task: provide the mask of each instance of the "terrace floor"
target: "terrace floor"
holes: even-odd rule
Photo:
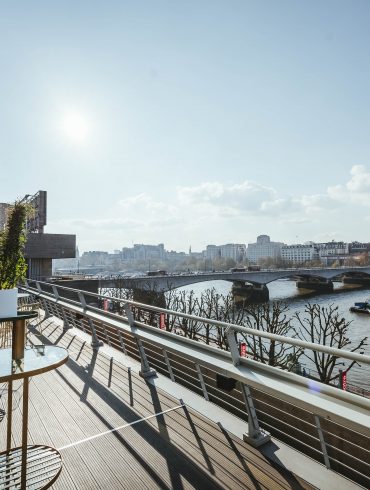
[[[294,474],[272,463],[258,450],[250,446],[225,429],[221,423],[214,422],[157,386],[155,382],[148,383],[136,373],[116,360],[112,363],[110,358],[102,351],[94,352],[84,340],[69,331],[64,333],[61,326],[48,320],[44,324],[42,342],[55,344],[68,348],[70,355],[68,363],[54,371],[32,378],[30,385],[29,430],[29,443],[50,445],[58,449],[63,457],[63,468],[60,476],[51,488],[64,490],[107,489],[213,489],[308,489],[315,488]],[[15,428],[14,445],[20,445],[21,413],[21,394],[20,383],[15,383],[13,424]],[[0,451],[5,449],[6,416],[0,423]],[[0,408],[6,408],[6,386],[1,386]],[[30,342],[40,343],[35,331],[30,336]]]

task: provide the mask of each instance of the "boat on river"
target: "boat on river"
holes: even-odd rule
[[[370,314],[370,302],[366,301],[364,302],[357,302],[353,305],[355,306],[350,307],[349,311],[351,312],[367,314]]]

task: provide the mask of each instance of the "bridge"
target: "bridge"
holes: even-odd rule
[[[298,288],[328,292],[333,289],[333,281],[347,282],[357,284],[370,284],[370,266],[363,267],[347,267],[331,268],[327,267],[309,268],[296,268],[238,272],[219,272],[176,274],[166,274],[142,277],[114,276],[107,278],[80,280],[65,280],[56,282],[64,285],[97,293],[100,288],[121,288],[144,292],[160,294],[177,288],[197,283],[220,280],[232,282],[234,286],[234,294],[243,298],[252,296],[252,299],[261,300],[268,300],[269,296],[267,284],[279,279],[291,279],[295,280]],[[145,302],[142,297],[137,297],[138,300]]]
[[[370,281],[370,266],[364,267],[319,268],[305,268],[268,270],[237,272],[216,272],[192,274],[170,274],[132,278],[121,276],[110,279],[102,279],[100,283],[106,287],[113,286],[119,280],[130,285],[127,287],[135,289],[154,290],[159,292],[163,292],[180,287],[201,282],[220,280],[235,282],[247,282],[251,284],[262,286],[279,279],[287,278],[303,281],[310,279],[325,282],[333,280],[340,280],[345,276],[357,277],[362,278],[365,274]]]

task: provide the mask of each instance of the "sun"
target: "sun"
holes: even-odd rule
[[[83,144],[87,141],[90,131],[90,127],[88,119],[82,114],[78,112],[74,111],[69,111],[64,114],[62,118],[61,128],[64,135],[71,143],[79,144]]]

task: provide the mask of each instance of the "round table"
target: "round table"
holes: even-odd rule
[[[7,431],[7,451],[0,453],[0,488],[9,489],[19,488],[24,489],[28,486],[36,490],[48,488],[57,478],[61,470],[62,464],[60,454],[53,448],[41,445],[27,445],[29,387],[29,378],[57,368],[68,361],[68,352],[60,347],[44,345],[35,345],[29,348],[24,348],[25,326],[25,320],[36,316],[35,312],[20,312],[15,318],[1,318],[0,321],[13,321],[13,343],[11,349],[0,349],[0,382],[8,382]],[[13,380],[23,380],[22,439],[22,446],[11,449],[13,396]]]

